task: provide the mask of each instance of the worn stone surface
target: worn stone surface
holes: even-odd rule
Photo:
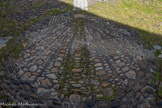
[[[11,96],[11,100],[17,102],[17,101],[28,102],[40,103],[46,108],[50,107],[61,108],[63,107],[68,108],[72,108],[76,104],[84,108],[88,107],[109,108],[122,108],[133,107],[137,108],[154,106],[154,98],[153,92],[155,91],[154,85],[147,85],[153,78],[153,70],[156,70],[154,64],[152,64],[152,60],[154,57],[154,51],[144,48],[139,41],[138,35],[133,31],[128,29],[122,25],[105,19],[88,15],[78,14],[73,17],[78,18],[85,23],[75,21],[79,19],[72,19],[73,13],[64,13],[51,16],[47,21],[41,21],[33,27],[34,31],[29,30],[23,34],[30,37],[28,43],[22,44],[25,48],[20,55],[20,59],[16,60],[10,58],[9,61],[4,63],[5,72],[0,75],[5,75],[2,85],[5,92]],[[74,32],[74,26],[75,24],[80,27],[80,23],[85,28],[78,28],[78,30],[83,30],[82,32],[78,31]],[[110,97],[115,95],[111,102],[106,102],[105,97]],[[59,4],[52,3],[50,6],[54,8],[58,6],[59,9]],[[154,46],[154,50],[159,50],[160,46]],[[80,1],[80,7],[86,9]]]

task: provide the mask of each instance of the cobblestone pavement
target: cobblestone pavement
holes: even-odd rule
[[[34,103],[38,104],[40,108],[45,108],[49,107],[54,108],[123,108],[148,108],[154,106],[155,96],[152,94],[155,90],[154,85],[149,85],[149,83],[153,78],[153,73],[156,69],[156,65],[153,65],[154,57],[154,51],[149,49],[145,49],[139,41],[138,35],[133,31],[103,18],[89,16],[78,14],[73,17],[69,16],[59,15],[51,17],[48,25],[33,32],[26,32],[26,36],[30,39],[28,43],[23,43],[24,49],[19,60],[9,59],[9,62],[4,65],[4,74],[5,76],[3,80],[2,86],[5,92],[13,102]],[[83,18],[77,18],[81,16]]]

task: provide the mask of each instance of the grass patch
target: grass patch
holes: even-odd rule
[[[77,33],[82,34],[84,31],[84,26],[85,20],[84,20],[80,18],[76,18],[78,19],[74,19],[74,21],[73,25],[74,25],[73,29],[74,35],[79,34]]]
[[[162,5],[162,1],[160,0],[152,0],[144,1],[144,2],[141,0],[120,0],[120,2],[113,2],[103,3],[99,2],[90,6],[88,12],[92,13],[101,17],[112,20],[119,23],[130,26],[138,30],[140,33],[141,38],[145,44],[150,47],[153,43],[154,44],[162,45],[162,37],[160,37],[154,34],[158,34],[161,35],[161,21]],[[145,32],[146,31],[148,32]]]
[[[47,3],[49,3],[44,0],[41,0],[39,1],[38,1],[31,3],[27,4],[32,7],[30,8],[38,8]]]
[[[73,6],[73,0],[59,0],[62,2]]]
[[[155,56],[157,56],[161,54],[161,52],[162,51],[158,50],[155,52]]]

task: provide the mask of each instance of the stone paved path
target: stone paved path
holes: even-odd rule
[[[35,103],[39,104],[41,108],[45,108],[49,107],[54,108],[131,108],[145,108],[153,106],[155,98],[153,94],[154,86],[148,84],[153,78],[153,73],[156,68],[152,63],[154,56],[153,51],[145,48],[140,44],[137,33],[103,18],[81,15],[85,18],[73,18],[70,16],[58,15],[51,17],[48,25],[42,29],[26,34],[29,38],[29,42],[23,44],[25,48],[22,53],[20,58],[17,60],[11,59],[9,65],[5,65],[5,76],[2,87],[9,96],[14,102],[22,102]]]

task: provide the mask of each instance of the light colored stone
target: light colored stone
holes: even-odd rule
[[[30,78],[31,74],[30,72],[26,72],[23,76],[24,81],[25,80],[29,78]]]
[[[57,60],[58,61],[62,61],[64,59],[62,57],[58,57]]]
[[[124,72],[127,72],[129,69],[129,67],[126,67],[122,68],[123,73]]]
[[[55,92],[51,92],[51,96],[58,96],[58,93],[54,91]]]
[[[38,88],[37,91],[38,94],[42,96],[43,95],[48,92],[49,92],[49,90],[42,88]]]
[[[102,98],[104,96],[101,94],[97,94],[96,97],[98,98]]]
[[[21,62],[24,60],[21,58],[20,58],[16,61]]]
[[[120,63],[117,65],[121,67],[125,65],[125,63]]]
[[[75,13],[74,18],[84,18],[86,17],[82,14],[76,14]]]
[[[98,71],[97,70],[96,75],[103,76],[101,75],[106,75],[106,72],[102,70],[100,71]]]
[[[105,88],[103,92],[104,92],[104,96],[109,97],[113,95],[113,89],[111,88]]]
[[[128,84],[128,79],[126,79],[122,82],[126,85]]]
[[[51,52],[51,50],[47,50],[46,52],[45,50],[45,55],[49,55]]]
[[[82,86],[79,84],[72,84],[73,87],[77,87],[77,88]]]
[[[51,72],[57,72],[57,68],[53,68],[52,67]]]
[[[81,72],[81,69],[72,69],[72,72]]]
[[[116,60],[120,58],[119,56],[114,56],[113,58]]]
[[[141,60],[142,60],[141,56],[137,56],[136,59],[140,61]]]
[[[46,80],[42,80],[42,86],[47,87],[51,86],[52,85],[50,81],[48,80],[50,79],[44,79]]]
[[[153,45],[154,49],[159,50],[161,50],[161,46],[157,45]]]
[[[79,103],[81,99],[79,95],[77,94],[72,94],[71,96],[70,94],[69,100],[70,98],[70,103],[75,104]]]
[[[28,53],[24,55],[24,58],[26,58],[30,56],[30,53]]]
[[[54,74],[47,74],[46,76],[49,78],[54,80],[57,79],[56,75]]]
[[[104,68],[102,67],[98,67],[94,69],[97,71],[102,70]]]
[[[95,59],[94,62],[98,62],[97,63],[101,61],[99,59]]]
[[[59,57],[64,57],[64,54],[58,54]]]
[[[136,79],[136,73],[134,71],[130,71],[125,74],[129,79]]]
[[[26,48],[28,44],[29,43],[23,43],[23,47]]]
[[[54,66],[59,67],[61,66],[61,63],[60,62],[56,62]]]
[[[37,70],[37,66],[31,66],[29,69],[29,71],[34,72]]]
[[[36,50],[31,50],[31,53],[36,53],[38,51]]]
[[[54,81],[52,82],[57,84],[58,82],[58,80],[52,80]]]
[[[102,63],[97,63],[93,66],[98,67],[102,66]]]
[[[81,84],[83,84],[85,82],[81,80],[81,81],[78,82]]]
[[[60,50],[61,53],[65,53],[67,51],[63,50]]]
[[[117,53],[110,53],[110,56],[113,57],[117,55]]]
[[[162,58],[162,54],[161,54],[157,56],[159,57],[157,58]]]
[[[34,76],[38,76],[38,72],[34,72],[32,73]]]
[[[61,94],[60,98],[63,99],[64,99],[64,94]]]
[[[104,82],[103,84],[102,82],[102,87],[106,87],[110,85],[110,83]]]
[[[79,57],[80,56],[82,55],[80,54],[75,54],[75,56]]]

